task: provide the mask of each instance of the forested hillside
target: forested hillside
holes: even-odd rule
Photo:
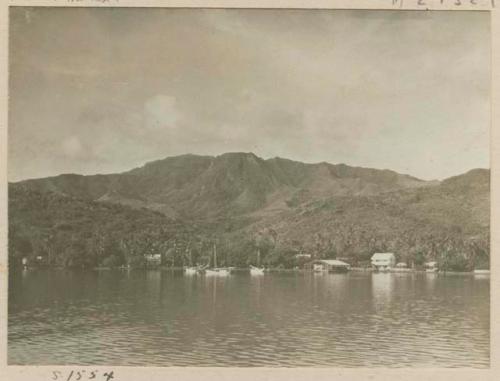
[[[279,158],[264,160],[250,153],[229,153],[217,157],[186,155],[159,160],[121,174],[85,176],[70,174],[9,184],[9,258],[12,265],[19,263],[21,257],[41,258],[45,264],[61,266],[113,266],[125,264],[143,266],[145,254],[162,254],[164,264],[179,265],[187,262],[190,251],[193,262],[206,262],[216,242],[222,264],[245,266],[254,261],[257,248],[268,265],[291,267],[297,265],[295,254],[306,251],[316,257],[345,258],[355,265],[367,260],[374,251],[394,251],[399,260],[418,264],[433,258],[449,269],[471,269],[476,266],[487,267],[489,263],[489,170],[478,169],[443,181],[425,181],[391,171],[352,167],[342,164],[307,164]]]

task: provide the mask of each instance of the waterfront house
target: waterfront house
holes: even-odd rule
[[[385,271],[390,269],[394,267],[396,263],[396,259],[394,254],[392,253],[374,253],[371,258],[371,263],[373,267],[377,270],[381,271]]]
[[[438,270],[437,262],[436,261],[432,261],[430,262],[426,262],[425,265],[424,265],[427,272],[437,272]]]
[[[161,261],[162,257],[161,254],[147,254],[145,255],[146,263],[149,266],[157,266],[161,265]]]
[[[312,265],[313,270],[317,272],[346,272],[351,269],[348,263],[339,260],[331,259],[325,259],[323,260],[316,260],[311,262],[310,265]]]

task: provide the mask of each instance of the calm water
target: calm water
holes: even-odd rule
[[[169,271],[114,271],[92,272],[46,271],[39,270],[11,274],[9,288],[8,364],[88,364],[179,366],[316,366],[357,367],[361,366],[418,367],[489,367],[489,278],[470,275],[408,274],[372,274],[368,273],[330,274],[279,273],[256,277],[242,273],[225,278],[189,276]]]

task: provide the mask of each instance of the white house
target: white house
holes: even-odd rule
[[[437,272],[438,270],[438,265],[436,261],[432,261],[430,262],[426,262],[424,265],[426,269],[427,272]]]
[[[147,254],[143,257],[145,257],[147,265],[150,265],[157,266],[161,265],[161,261],[162,257],[161,254]]]
[[[394,254],[392,253],[374,253],[371,258],[371,263],[373,267],[377,270],[384,271],[394,267],[396,263],[396,259]]]

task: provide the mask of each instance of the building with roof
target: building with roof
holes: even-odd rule
[[[144,256],[146,261],[147,266],[160,266],[162,261],[162,257],[161,254],[147,254]]]
[[[348,263],[339,260],[331,259],[322,259],[320,260],[313,260],[310,264],[315,272],[346,272],[351,269]]]
[[[425,262],[424,266],[427,272],[437,272],[438,270],[438,265],[436,261]]]
[[[389,270],[394,267],[396,263],[396,259],[394,253],[374,253],[371,258],[371,263],[374,268],[379,271],[385,271]]]

